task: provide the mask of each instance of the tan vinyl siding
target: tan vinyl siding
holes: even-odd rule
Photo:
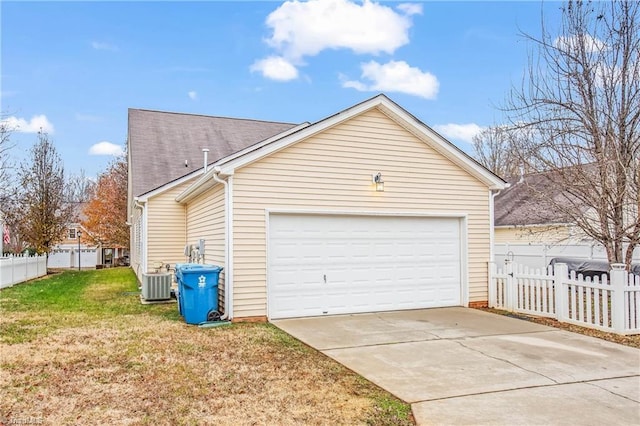
[[[533,244],[567,242],[570,240],[570,226],[516,226],[511,227],[495,227],[494,243],[531,243]]]
[[[487,300],[487,262],[489,258],[489,191],[487,186],[471,176],[378,110],[374,109],[236,171],[233,179],[234,197],[234,317],[266,316],[266,231],[265,210],[306,210],[352,212],[377,212],[427,214],[467,214],[469,301]],[[385,184],[385,192],[375,192],[372,175],[381,171]]]
[[[149,198],[145,207],[147,211],[147,249],[148,269],[153,270],[154,263],[159,262],[174,264],[185,261],[184,248],[186,241],[186,223],[185,206],[178,204],[175,199],[191,182],[187,182]]]
[[[186,207],[186,221],[187,243],[192,244],[196,244],[200,238],[205,239],[205,256],[204,263],[225,267],[225,207],[224,186],[219,184],[190,201]],[[219,295],[220,307],[223,308],[224,294],[224,270],[220,276],[218,290],[219,288]]]

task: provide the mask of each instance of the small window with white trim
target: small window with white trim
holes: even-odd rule
[[[68,231],[68,239],[76,239],[77,237],[76,232],[76,228],[69,228]]]

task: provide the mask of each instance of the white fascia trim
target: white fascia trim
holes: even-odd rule
[[[299,141],[314,135],[374,108],[378,107],[393,120],[397,122],[456,164],[484,183],[491,189],[503,189],[507,183],[479,164],[469,158],[448,141],[392,101],[384,95],[380,95],[349,108],[287,136],[281,136],[278,140],[271,142],[265,141],[264,145],[236,158],[227,158],[220,160],[221,174],[231,174],[236,169],[260,159]]]
[[[138,200],[140,202],[146,202],[148,199],[160,194],[177,186],[184,183],[189,181],[202,174],[202,168],[189,174],[168,183],[162,186],[134,198],[134,200]]]
[[[291,135],[312,125],[308,122],[303,123],[285,131],[271,137],[261,142],[246,148],[238,152],[223,158],[218,161],[215,165],[220,165],[228,163],[247,154],[260,149],[278,140]]]
[[[474,176],[490,188],[495,190],[504,189],[507,183],[484,167],[467,156],[451,143],[439,134],[393,102],[385,98],[381,103],[382,110],[393,119],[402,123],[407,130],[411,131],[424,142],[429,144],[435,149],[441,154]]]
[[[183,203],[187,202],[216,184],[212,177],[215,172],[214,168],[218,167],[222,164],[229,162],[250,152],[258,150],[267,145],[277,140],[292,134],[309,126],[311,124],[306,122],[278,134],[259,143],[219,160],[211,165],[206,173],[199,179],[187,188],[174,199],[179,203]],[[233,171],[229,172],[223,171],[217,174],[221,177],[233,176]]]
[[[310,125],[305,123],[274,136],[262,142],[219,160],[212,165],[211,169],[196,182],[177,197],[175,201],[182,202],[187,201],[200,186],[209,180],[214,168],[219,167],[219,176],[229,176],[234,174],[235,169],[245,166],[293,144],[314,135],[372,109],[378,107],[392,119],[397,121],[426,143],[487,185],[491,189],[503,189],[507,183],[479,164],[467,157],[453,145],[437,133],[422,123],[405,110],[397,105],[384,95],[379,95]]]
[[[185,203],[218,184],[213,178],[214,173],[214,166],[210,166],[211,170],[208,171],[201,176],[198,180],[188,187],[181,193],[175,198],[175,201],[181,204]]]
[[[222,159],[220,165],[222,174],[232,173],[237,168],[244,166],[289,146],[301,140],[305,139],[378,106],[387,98],[383,95],[379,95],[369,100],[347,109],[306,127],[292,134],[282,137],[277,140],[265,145],[242,156],[230,160]]]

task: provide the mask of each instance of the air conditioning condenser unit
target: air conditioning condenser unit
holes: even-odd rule
[[[142,287],[141,291],[143,299],[147,301],[162,300],[167,300],[171,298],[171,293],[172,273],[142,273]]]

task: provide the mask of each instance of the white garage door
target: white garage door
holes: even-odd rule
[[[47,268],[77,268],[79,259],[81,264],[81,268],[95,268],[97,260],[97,249],[93,248],[82,248],[81,256],[78,260],[78,255],[77,248],[61,247],[63,248],[56,248],[49,253],[47,260]]]
[[[282,318],[450,306],[461,305],[461,267],[460,220],[455,218],[431,218],[409,217],[272,214],[269,221],[269,276],[268,289],[270,318]]]

